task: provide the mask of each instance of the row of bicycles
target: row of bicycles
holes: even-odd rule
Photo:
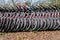
[[[56,12],[35,12],[29,13],[19,12],[15,13],[17,12],[10,12],[12,13],[8,12],[2,13],[0,11],[0,31],[3,32],[14,32],[18,31],[16,32],[21,31],[35,31],[48,30],[53,30],[60,29],[60,14],[57,10]]]

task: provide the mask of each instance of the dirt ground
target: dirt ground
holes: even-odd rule
[[[21,32],[9,33],[0,33],[0,40],[60,40],[60,31],[42,31],[40,32]]]

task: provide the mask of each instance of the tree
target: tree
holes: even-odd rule
[[[60,4],[60,0],[46,0],[52,4]]]
[[[31,4],[32,3],[28,1],[27,0],[26,5],[30,6]]]

